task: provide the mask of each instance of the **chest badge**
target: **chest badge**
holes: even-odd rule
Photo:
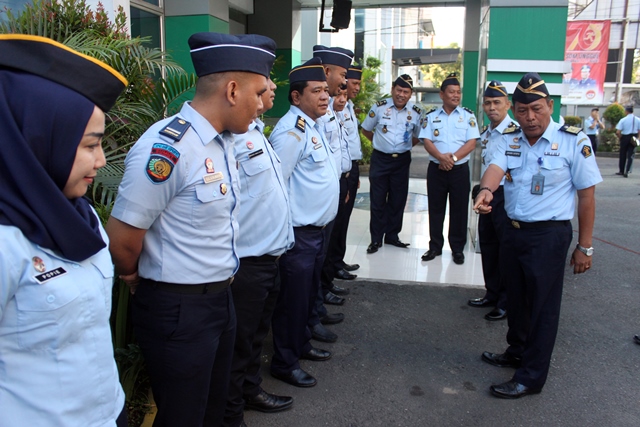
[[[250,150],[253,150],[254,146],[254,145],[251,141],[247,141],[246,143],[246,147]]]
[[[412,116],[410,115],[407,116],[407,121],[411,121],[412,120]]]
[[[387,125],[384,125],[382,131],[383,133],[387,133],[388,132]]]
[[[551,144],[551,150],[557,150],[558,148],[558,143],[555,143],[555,142]]]
[[[226,195],[226,194],[228,190],[227,185],[225,183],[221,183],[220,186],[220,191],[222,195]]]
[[[312,140],[311,138],[313,144],[317,144],[318,143],[318,139],[314,136],[313,138],[312,136]]]
[[[438,136],[439,136],[440,133],[438,129],[435,129],[433,133],[435,134],[433,135],[437,137]]]
[[[205,160],[205,164],[206,172],[209,173],[214,173],[215,171],[213,161],[211,158],[206,158]]]
[[[44,262],[40,257],[35,256],[32,258],[32,262],[35,270],[41,273],[43,273],[46,269]]]

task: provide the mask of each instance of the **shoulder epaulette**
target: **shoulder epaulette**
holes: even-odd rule
[[[414,105],[412,109],[417,113],[420,114],[422,113],[422,111],[418,106]]]
[[[462,107],[463,109],[464,110],[470,113],[475,115],[474,111],[473,111],[470,109],[466,107]]]
[[[580,127],[574,126],[565,125],[560,128],[561,132],[562,131],[576,135],[583,130]]]
[[[387,99],[384,99],[379,101],[375,104],[378,106],[386,105],[387,103]]]
[[[305,131],[306,122],[305,121],[303,117],[299,116],[298,115],[296,122],[295,128],[299,130],[304,133]]]
[[[480,132],[481,134],[485,132],[487,132],[485,131],[489,128],[488,127],[486,124],[485,127],[484,125]]]
[[[159,131],[159,134],[166,136],[172,139],[177,142],[181,140],[184,135],[191,125],[190,123],[183,119],[176,116],[169,124]]]
[[[429,114],[437,110],[438,108],[436,107],[431,108],[430,110],[426,111],[425,115]]]
[[[517,126],[508,126],[508,127],[504,129],[502,133],[503,135],[506,134],[514,133],[520,130],[521,129]]]

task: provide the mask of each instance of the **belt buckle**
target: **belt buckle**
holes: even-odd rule
[[[393,153],[391,156],[391,157],[396,158],[398,157],[398,154],[397,153]]]
[[[350,176],[350,172],[348,172],[345,174],[345,178],[348,178]]]
[[[511,223],[514,228],[519,229],[521,228],[520,223],[518,221],[512,220]]]

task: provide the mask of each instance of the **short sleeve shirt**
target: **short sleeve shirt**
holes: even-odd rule
[[[454,153],[468,141],[480,137],[477,120],[475,116],[471,110],[458,106],[449,114],[441,107],[427,113],[423,119],[419,136],[421,139],[425,138],[433,142],[433,143],[440,153]],[[468,155],[460,159],[454,164],[462,164],[469,161],[470,155]],[[437,159],[430,155],[430,160],[436,163],[439,163]]]
[[[413,146],[412,137],[418,138],[420,118],[422,110],[409,101],[401,110],[396,108],[391,98],[387,98],[376,103],[370,110],[366,118],[362,124],[362,128],[368,131],[374,131],[372,144],[374,149],[389,154],[408,152]]]

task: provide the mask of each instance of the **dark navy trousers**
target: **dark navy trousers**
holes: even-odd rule
[[[487,214],[479,215],[478,229],[481,254],[481,258],[486,291],[485,298],[496,303],[496,307],[502,309],[506,309],[506,302],[507,298],[506,289],[506,284],[502,276],[499,263],[502,245],[502,241],[508,218],[504,206],[504,191],[503,186],[500,186],[493,194],[493,199],[491,203],[492,211]]]

